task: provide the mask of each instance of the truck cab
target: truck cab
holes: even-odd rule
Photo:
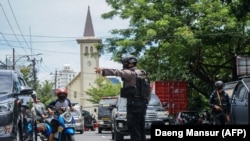
[[[113,108],[117,101],[118,97],[114,96],[115,97],[102,97],[102,98],[99,103],[98,110],[98,133],[102,133],[103,130],[107,131],[111,131],[111,115],[112,115],[111,113]]]

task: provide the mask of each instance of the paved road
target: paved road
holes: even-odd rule
[[[84,131],[84,133],[83,134],[79,134],[78,131],[75,135],[75,141],[113,141],[111,136],[111,132],[109,131],[102,131],[102,132],[100,135],[97,130],[95,131]],[[124,139],[124,141],[129,141],[130,139],[130,137],[129,136],[125,136]],[[150,141],[150,136],[147,136],[147,141]],[[39,138],[38,141],[41,141]]]

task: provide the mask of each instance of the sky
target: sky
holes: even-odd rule
[[[108,37],[112,37],[110,30],[115,29],[126,28],[129,23],[118,18],[110,19],[105,20],[101,18],[101,14],[108,12],[112,9],[106,4],[105,0],[0,0],[0,61],[4,63],[6,62],[6,58],[12,59],[13,53],[13,47],[15,51],[16,65],[27,65],[31,64],[31,59],[36,60],[36,66],[38,70],[38,79],[42,81],[47,78],[51,77],[51,74],[55,74],[55,71],[63,69],[64,64],[69,64],[72,70],[76,72],[80,72],[80,46],[75,40],[83,36],[86,19],[88,6],[90,7],[90,11],[95,34],[95,37],[104,40]],[[103,54],[100,58],[99,63],[100,67],[104,67],[120,69],[121,68],[121,64],[114,62],[110,60],[111,54]],[[27,59],[27,54],[30,58],[30,60]]]

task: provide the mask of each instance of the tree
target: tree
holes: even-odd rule
[[[101,76],[94,82],[95,86],[91,86],[91,88],[86,91],[86,94],[90,96],[89,100],[88,98],[87,100],[95,104],[98,104],[101,98],[105,96],[116,96],[120,94],[120,92],[121,84],[114,84],[108,79],[105,77]]]
[[[124,29],[113,29],[111,33],[114,37],[106,39],[106,44],[100,47],[101,52],[109,52],[113,53],[112,60],[119,60],[121,56],[129,53],[138,56],[140,59],[138,66],[149,72],[151,80],[185,80],[189,83],[189,88],[195,90],[193,94],[201,94],[208,98],[212,90],[214,82],[219,79],[225,82],[231,81],[237,79],[235,59],[235,55],[250,53],[250,35],[249,37],[250,25],[249,2],[246,0],[237,0],[233,1],[229,0],[143,0],[119,0],[106,0],[107,4],[111,6],[111,11],[102,14],[102,18],[107,19],[111,19],[117,15],[122,19],[129,20],[129,27]]]
[[[39,83],[39,81],[36,81],[37,85],[38,86],[40,87],[35,90],[35,88],[34,91],[36,91],[37,95],[37,97],[40,101],[46,105],[50,102],[56,98],[51,97],[53,96],[53,94],[52,89],[54,85],[54,83],[51,83],[46,80],[43,85],[38,85]],[[29,66],[27,67],[23,66],[20,70],[21,74],[22,73],[25,80],[28,84],[28,86],[34,87],[33,73],[32,72],[30,67]]]
[[[52,101],[56,99],[57,98],[53,97],[54,93],[52,90],[53,90],[54,83],[48,82],[46,79],[43,83],[43,85],[40,85],[38,90],[37,91],[37,96],[40,101],[46,105],[47,105]]]
[[[28,86],[32,87],[36,92],[36,89],[37,91],[36,86],[38,86],[39,82],[38,80],[34,80],[34,73],[32,72],[32,68],[29,66],[23,66],[20,68],[20,72],[24,75],[23,76],[26,81],[28,85]]]

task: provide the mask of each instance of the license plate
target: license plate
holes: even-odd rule
[[[75,124],[65,124],[65,127],[75,127]]]
[[[111,119],[110,118],[102,118],[103,121],[107,121]]]

